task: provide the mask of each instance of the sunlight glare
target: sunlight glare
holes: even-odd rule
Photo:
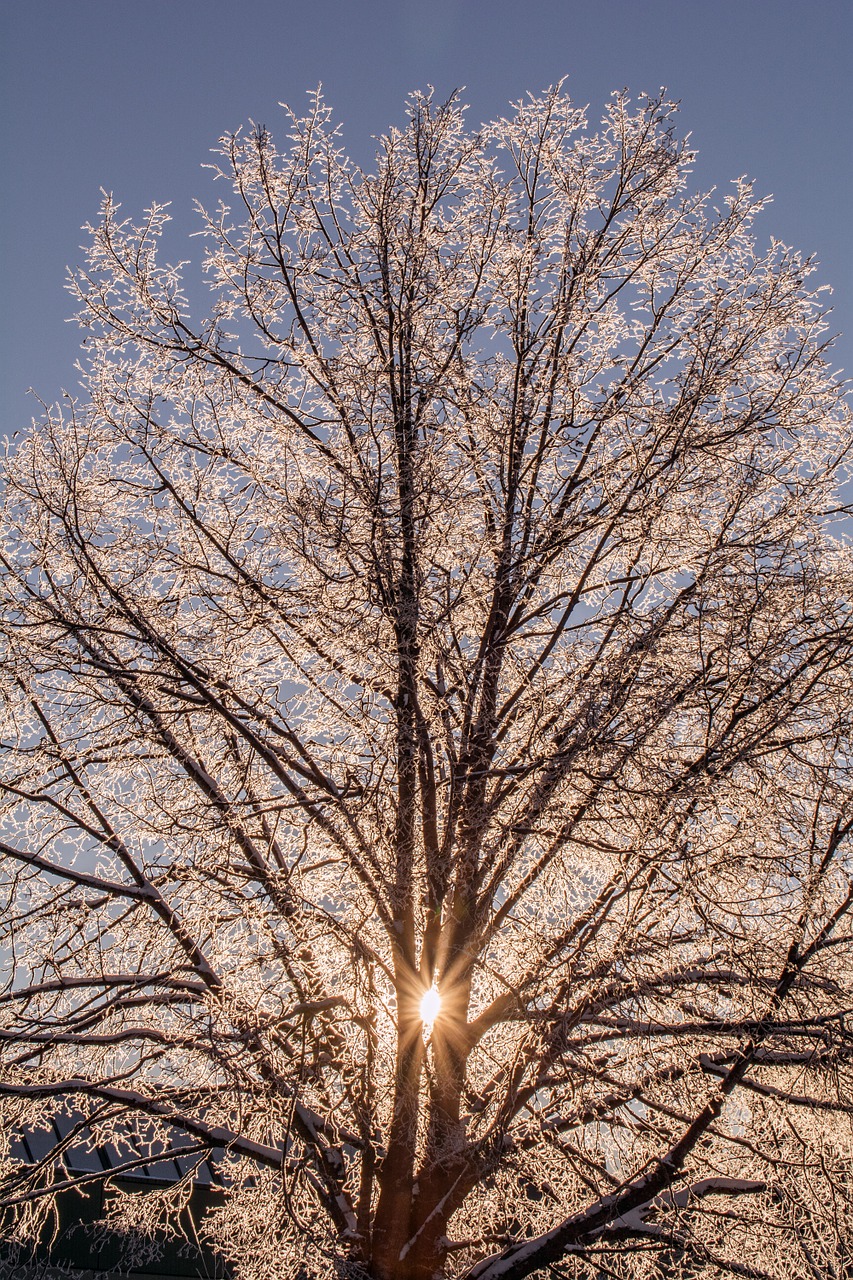
[[[441,1004],[441,999],[439,994],[435,987],[431,987],[423,995],[420,1005],[420,1014],[422,1022],[429,1027],[434,1022],[440,1010]]]

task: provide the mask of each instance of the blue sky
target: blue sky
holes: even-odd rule
[[[834,285],[835,327],[844,331],[833,362],[853,372],[853,256],[851,250],[853,0],[371,0],[115,0],[6,0],[1,12],[3,189],[0,223],[3,335],[0,374],[0,436],[12,432],[38,410],[26,393],[30,385],[48,402],[73,385],[78,333],[66,320],[73,306],[63,287],[66,266],[81,261],[81,225],[95,215],[101,186],[114,192],[128,214],[137,214],[151,199],[174,201],[176,257],[200,251],[199,241],[187,241],[193,197],[212,201],[214,190],[202,166],[218,136],[252,118],[277,131],[281,99],[299,108],[319,81],[344,126],[347,147],[358,162],[370,163],[372,135],[401,120],[406,93],[432,83],[440,97],[463,85],[474,122],[505,112],[507,102],[566,76],[570,93],[596,115],[613,89],[627,86],[635,95],[665,85],[682,103],[682,126],[700,152],[694,184],[721,187],[744,172],[775,202],[760,222],[760,239],[774,235],[821,259],[818,282]]]

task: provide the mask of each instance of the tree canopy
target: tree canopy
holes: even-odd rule
[[[372,173],[352,165],[320,97],[278,150],[265,127],[223,138],[215,171],[228,199],[200,212],[212,304],[196,323],[177,266],[157,256],[168,210],[155,204],[137,225],[106,197],[83,268],[70,278],[84,332],[83,393],[56,406],[7,447],[2,522],[2,730],[0,838],[7,975],[0,999],[0,1099],[8,1131],[38,1124],[66,1097],[100,1143],[126,1125],[202,1152],[224,1148],[221,1208],[198,1224],[240,1280],[343,1275],[369,1280],[517,1280],[530,1275],[839,1278],[850,1275],[853,1079],[851,551],[843,495],[853,437],[843,386],[829,369],[826,305],[808,283],[813,264],[778,242],[758,248],[752,225],[763,205],[744,180],[719,197],[690,193],[691,152],[675,131],[673,103],[614,95],[596,129],[559,87],[472,132],[459,102],[412,96],[405,126],[382,137]],[[61,1144],[37,1165],[0,1160],[2,1202],[22,1239],[70,1179]],[[175,1222],[179,1185],[117,1200],[117,1220],[138,1231]]]

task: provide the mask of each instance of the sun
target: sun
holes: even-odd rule
[[[420,1016],[423,1023],[429,1027],[433,1024],[440,1011],[441,1005],[441,999],[437,990],[434,986],[425,991],[420,1003]]]

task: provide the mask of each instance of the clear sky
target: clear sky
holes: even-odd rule
[[[73,306],[63,287],[65,266],[81,261],[81,224],[95,216],[101,185],[113,192],[128,214],[137,214],[152,199],[174,201],[176,257],[200,252],[201,245],[179,234],[192,229],[191,199],[211,201],[215,190],[202,166],[218,136],[251,118],[277,131],[281,99],[299,108],[319,81],[344,126],[348,150],[365,165],[372,155],[370,136],[401,120],[406,93],[432,83],[441,97],[463,85],[474,123],[505,111],[508,102],[566,76],[570,93],[596,116],[611,91],[626,85],[635,95],[665,86],[682,102],[682,125],[699,151],[695,185],[722,187],[744,172],[776,200],[759,225],[761,239],[774,235],[821,259],[818,281],[834,285],[835,327],[844,331],[834,362],[853,373],[853,273],[851,261],[853,0],[313,0],[5,0],[0,6],[2,53],[2,365],[0,369],[0,436],[11,433],[38,409],[25,393],[30,385],[48,402],[73,385],[78,332],[65,322]]]

